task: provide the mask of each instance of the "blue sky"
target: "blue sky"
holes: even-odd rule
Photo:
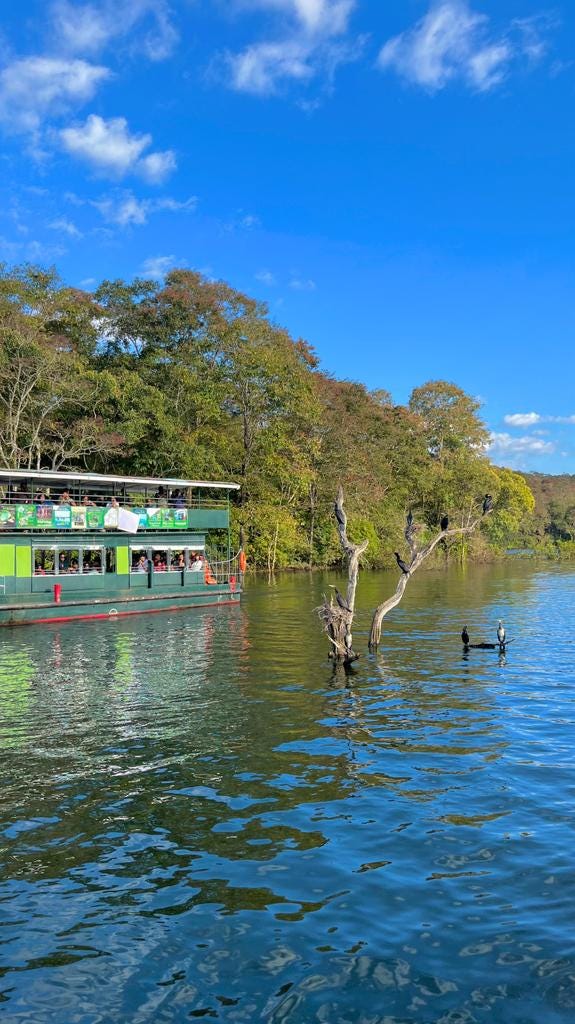
[[[407,401],[411,388],[430,379],[450,379],[480,399],[493,439],[492,458],[502,464],[548,472],[575,472],[574,320],[575,4],[562,0],[550,7],[540,0],[168,0],[31,0],[4,6],[0,42],[0,125],[1,135],[0,260],[55,263],[66,281],[89,288],[104,277],[158,276],[174,265],[198,268],[268,302],[272,316],[315,347],[325,369],[390,391],[398,402]]]

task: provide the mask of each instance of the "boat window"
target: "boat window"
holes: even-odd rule
[[[34,550],[34,575],[40,576],[47,575],[54,575],[55,553],[55,548],[38,548]]]
[[[102,573],[103,569],[102,564],[102,549],[98,547],[99,548],[83,548],[83,573],[86,574]]]
[[[116,549],[112,547],[106,547],[106,560],[105,569],[106,573],[116,573]]]
[[[80,565],[80,550],[77,548],[57,548],[56,570],[57,574],[61,575],[78,574]]]
[[[143,573],[148,572],[149,564],[149,557],[148,550],[144,548],[131,548],[131,572]]]
[[[171,548],[169,551],[169,567],[171,571],[180,571],[187,568],[186,548]]]
[[[166,571],[169,564],[169,553],[167,549],[152,549],[152,562],[154,571]]]

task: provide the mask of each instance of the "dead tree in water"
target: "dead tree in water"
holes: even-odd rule
[[[380,641],[382,622],[385,616],[400,603],[408,583],[414,573],[433,551],[440,541],[474,532],[484,517],[493,511],[492,502],[486,499],[491,497],[487,494],[481,514],[464,526],[451,529],[442,529],[437,536],[419,551],[416,540],[417,528],[414,523],[411,510],[408,514],[406,522],[405,537],[410,550],[411,557],[409,563],[405,563],[394,594],[376,608],[372,622],[369,644],[370,651],[376,649]]]
[[[334,509],[340,541],[347,562],[348,576],[347,590],[345,598],[334,588],[336,598],[334,603],[333,597],[325,598],[324,602],[317,610],[332,645],[332,657],[348,666],[359,657],[353,650],[352,627],[355,604],[355,596],[358,578],[360,557],[368,547],[368,539],[357,545],[350,542],[347,536],[347,518],[344,508],[343,489],[340,485],[335,503]]]

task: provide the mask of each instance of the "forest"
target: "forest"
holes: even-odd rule
[[[485,492],[494,495],[495,510],[476,535],[438,550],[437,559],[496,558],[510,548],[542,546],[551,554],[570,540],[549,534],[544,523],[536,518],[534,496],[523,475],[491,464],[486,454],[487,432],[476,401],[451,382],[430,380],[415,387],[406,405],[396,405],[388,391],[371,391],[357,381],[336,379],[321,367],[312,347],[273,322],[265,304],[190,269],[171,270],[164,282],[105,280],[91,293],[67,286],[53,270],[28,265],[0,268],[0,464],[5,468],[64,469],[234,481],[241,485],[232,511],[235,542],[242,536],[251,565],[268,569],[330,566],[342,558],[332,510],[338,484],[345,487],[350,536],[370,540],[364,563],[372,567],[390,565],[410,507],[424,530],[432,534],[443,514],[462,526],[475,515]]]

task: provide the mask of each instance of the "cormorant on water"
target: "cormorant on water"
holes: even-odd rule
[[[482,511],[483,515],[492,510],[493,506],[493,500],[491,494],[485,494],[482,507]]]
[[[449,523],[449,519],[447,515],[445,515],[441,518],[440,523],[440,527],[442,532],[445,532],[447,530]]]
[[[336,601],[340,608],[349,612],[352,610],[349,605],[335,586],[330,585],[331,589],[335,589]]]
[[[395,552],[395,556],[398,566],[404,574],[408,575],[410,573],[410,569],[408,565],[403,561],[399,553]]]
[[[500,645],[505,644],[506,632],[501,620],[499,621],[497,632],[497,637]]]
[[[461,634],[462,644],[463,642],[464,646],[468,646],[470,641],[470,638],[467,629],[465,625]]]

